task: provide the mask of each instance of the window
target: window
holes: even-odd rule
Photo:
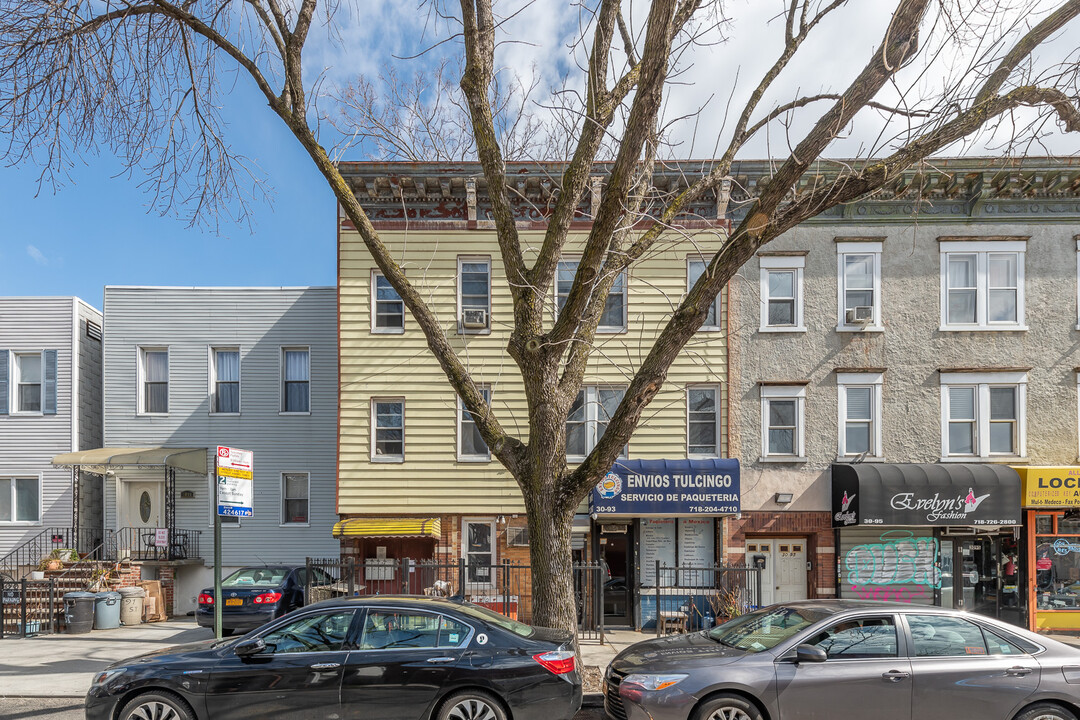
[[[467,583],[485,585],[492,584],[494,580],[492,570],[496,563],[495,542],[496,533],[493,521],[475,521],[463,520],[463,533],[465,540],[463,551],[467,569]]]
[[[807,640],[809,644],[816,646],[825,651],[829,660],[881,658],[898,657],[898,641],[895,623],[892,617],[858,618],[841,622]]]
[[[43,366],[41,353],[17,353],[15,357],[15,385],[16,391],[15,408],[16,412],[38,413],[42,412],[42,374]]]
[[[283,365],[282,412],[289,413],[310,413],[310,351],[306,348],[283,348]]]
[[[715,386],[689,386],[687,390],[687,417],[688,455],[695,456],[718,457],[720,449],[719,436],[719,388]]]
[[[870,331],[883,329],[881,319],[881,264],[882,242],[842,242],[837,244],[838,260],[838,331]]]
[[[17,523],[40,523],[40,478],[0,478],[0,523],[10,522]]]
[[[473,414],[466,409],[462,400],[458,397],[458,460],[463,461],[490,461],[491,457],[490,452],[479,431]],[[491,398],[491,391],[489,387],[483,386],[478,388],[486,401],[490,404]]]
[[[353,617],[354,611],[347,610],[322,613],[304,616],[277,628],[261,636],[266,645],[266,652],[274,654],[292,653],[335,652],[350,649],[344,646]]]
[[[942,287],[941,318],[942,330],[982,330],[1006,328],[1024,330],[1024,257],[1026,245],[1025,241],[949,242],[940,242]]]
[[[761,277],[760,282],[761,309],[760,332],[804,332],[802,300],[802,278],[806,255],[787,255],[785,256],[760,256]]]
[[[381,272],[372,270],[372,332],[379,333],[400,333],[404,331],[404,318],[405,312],[404,303],[397,292]]]
[[[309,473],[287,473],[282,475],[282,524],[309,524]]]
[[[598,386],[586,386],[581,389],[569,412],[566,425],[566,451],[568,459],[582,460],[595,446],[604,433],[611,418],[626,392],[624,387]],[[625,447],[619,457],[624,457],[628,455]]]
[[[458,310],[459,332],[468,333],[487,333],[490,328],[491,302],[491,260],[485,257],[458,257]]]
[[[236,414],[240,412],[240,354],[238,348],[214,348],[211,353],[212,361],[211,367],[212,401],[213,412],[221,414]]]
[[[688,259],[687,274],[687,293],[691,289],[701,276],[703,275],[708,264],[706,260],[691,258]],[[720,300],[718,296],[710,306],[705,320],[698,331],[717,331],[721,329],[720,324]]]
[[[597,332],[621,332],[627,329],[627,278],[624,270],[615,279],[606,299],[597,328]],[[559,261],[556,274],[556,289],[557,311],[561,311],[567,300],[579,265],[579,261],[563,259]]]
[[[164,414],[168,413],[169,389],[169,360],[167,348],[141,348],[142,399],[141,397],[142,412],[146,414]]]
[[[933,615],[908,615],[907,620],[909,625],[915,657],[919,657],[988,655],[988,649],[981,629],[973,623],[959,618]]]
[[[837,373],[839,433],[838,438],[838,456],[859,456],[879,458],[883,455],[881,447],[881,422],[883,373]]]
[[[471,629],[466,625],[442,616],[424,613],[390,610],[373,610],[367,612],[360,642],[360,649],[364,650],[433,648],[440,647],[448,648],[459,647],[468,639]]]
[[[404,441],[403,430],[404,398],[372,400],[372,460],[384,462],[402,462],[404,458]]]
[[[767,461],[771,459],[785,461],[802,460],[804,436],[803,423],[804,405],[806,390],[805,385],[761,385],[763,427],[762,440],[762,459]]]
[[[1022,456],[1026,454],[1025,412],[1027,372],[975,373],[957,373],[941,372],[942,400],[942,444],[944,457],[961,457]]]

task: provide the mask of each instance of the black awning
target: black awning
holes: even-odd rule
[[[993,464],[892,464],[876,463],[842,464],[832,464],[832,507],[834,528],[861,525],[906,526],[992,526],[1021,524],[1021,485],[1019,475],[1010,466]]]

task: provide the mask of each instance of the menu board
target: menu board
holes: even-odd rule
[[[714,551],[713,520],[709,518],[683,518],[678,521],[678,533],[679,565],[683,567],[699,569],[714,566]]]
[[[639,564],[640,568],[640,585],[647,587],[656,587],[656,564],[659,559],[661,565],[672,567],[676,562],[676,519],[641,519],[640,552]]]

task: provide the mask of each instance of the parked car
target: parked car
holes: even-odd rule
[[[479,606],[453,599],[406,596],[376,596],[333,599],[299,609],[241,638],[197,643],[158,651],[113,664],[95,677],[86,699],[86,720],[227,720],[255,718],[302,718],[312,720],[391,720],[402,718],[449,720],[570,720],[581,705],[582,691],[571,633],[526,625]]]
[[[222,635],[229,635],[238,630],[251,630],[306,604],[306,578],[307,568],[303,566],[253,566],[239,569],[222,580]],[[205,588],[199,595],[196,616],[198,625],[205,627],[214,627],[214,588]],[[322,585],[332,583],[333,579],[320,569],[313,568],[312,585]]]
[[[1080,696],[1080,650],[986,617],[933,607],[832,599],[774,605],[734,619],[711,630],[639,642],[619,653],[607,669],[604,686],[606,712],[616,720],[804,720],[808,718],[898,720],[954,720],[962,717],[983,720],[1076,720]]]

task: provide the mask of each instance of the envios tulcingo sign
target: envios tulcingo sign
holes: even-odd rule
[[[216,457],[217,514],[221,516],[247,518],[253,517],[253,452],[229,447],[218,446]]]

